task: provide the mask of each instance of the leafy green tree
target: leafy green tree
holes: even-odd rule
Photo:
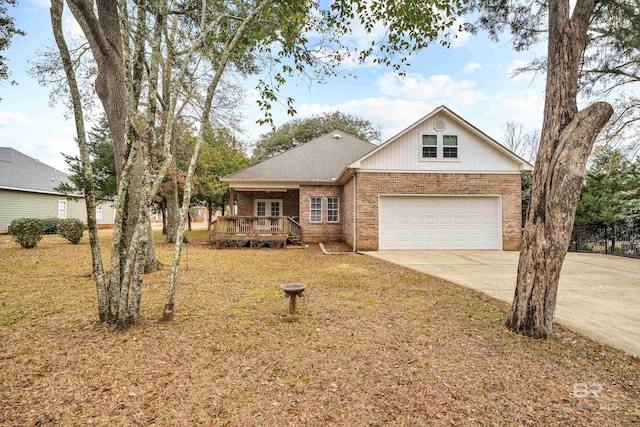
[[[8,10],[7,6],[15,6],[17,0],[0,0],[0,52],[1,52],[9,48],[13,36],[18,35],[25,36],[25,32],[15,27],[15,19],[8,15]],[[8,79],[10,75],[7,64],[7,58],[1,55],[0,56],[0,80],[4,80]]]
[[[94,175],[95,188],[97,200],[112,200],[117,194],[115,163],[113,145],[107,120],[105,116],[102,116],[99,121],[88,133],[88,138],[87,142]],[[56,190],[66,193],[81,193],[84,187],[82,165],[80,159],[76,156],[72,156],[62,153],[69,168],[71,173],[69,178],[73,185],[71,186],[64,184],[59,185]]]
[[[586,176],[585,182],[577,208],[575,224],[583,226],[588,225],[609,226],[624,220],[630,218],[640,204],[640,176],[639,161],[633,162],[628,159],[620,149],[602,148],[596,152]]]
[[[254,149],[252,160],[257,163],[271,156],[302,144],[327,133],[337,129],[353,135],[365,141],[381,141],[381,132],[373,127],[370,121],[337,111],[302,119],[294,119],[282,125],[273,131],[261,136]]]
[[[563,262],[570,242],[577,205],[584,180],[586,163],[596,139],[614,112],[612,106],[605,102],[596,102],[583,109],[579,110],[577,99],[580,86],[580,78],[592,31],[601,22],[610,22],[615,29],[621,27],[624,23],[602,13],[603,7],[620,0],[612,0],[605,3],[595,0],[557,0],[549,2],[538,2],[490,0],[470,0],[465,4],[477,19],[472,29],[484,29],[497,41],[505,31],[510,31],[515,50],[522,50],[545,38],[547,42],[545,101],[539,147],[533,176],[527,220],[525,224],[519,260],[515,295],[507,325],[514,332],[534,338],[544,338],[552,336],[558,284]]]
[[[194,199],[205,204],[209,212],[209,223],[216,207],[222,207],[229,196],[229,188],[227,184],[220,181],[220,177],[224,176],[246,167],[250,164],[249,160],[241,143],[226,128],[215,128],[206,133],[204,143],[198,161],[196,171]]]
[[[98,242],[91,242],[100,321],[122,329],[138,322],[144,270],[156,263],[149,231],[149,206],[163,181],[172,161],[170,147],[175,123],[186,115],[194,118],[198,133],[186,176],[179,223],[184,224],[190,196],[192,179],[204,133],[211,124],[212,110],[220,81],[230,70],[251,73],[268,64],[269,75],[259,81],[257,89],[261,96],[259,103],[265,114],[264,123],[271,120],[270,108],[288,78],[302,73],[315,78],[337,73],[335,67],[348,56],[389,66],[400,72],[411,54],[434,42],[447,45],[455,32],[452,28],[461,12],[462,3],[442,0],[418,0],[399,4],[395,1],[335,0],[328,5],[306,0],[282,0],[175,2],[162,1],[150,2],[91,0],[50,0],[53,32],[61,55],[72,98],[79,145],[83,153],[84,120],[81,97],[62,27],[63,7],[67,5],[87,40],[98,70],[94,87],[107,117],[114,146],[119,205],[114,226],[110,280],[106,282]],[[183,228],[179,226],[163,320],[172,318],[179,270]],[[363,48],[349,46],[348,37],[355,25],[360,25],[369,38]],[[157,170],[150,170],[149,151],[157,141],[161,141],[163,157]],[[86,189],[92,171],[88,155],[82,154]],[[245,68],[245,55],[262,59]],[[374,30],[379,23],[386,30],[381,38]],[[291,114],[295,113],[290,96],[286,99]]]

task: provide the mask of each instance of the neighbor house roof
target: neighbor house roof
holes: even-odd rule
[[[231,174],[221,179],[226,182],[233,181],[249,181],[262,182],[266,181],[303,182],[337,182],[349,164],[376,148],[374,144],[368,143],[342,131],[335,130],[301,145],[271,157],[262,162]]]
[[[519,166],[521,171],[532,171],[534,167],[528,162],[495,140],[471,124],[463,118],[445,106],[441,105],[423,117],[370,152],[363,155],[363,157],[358,159],[348,166],[355,168],[359,168],[362,161],[391,144],[427,120],[433,117],[438,113],[443,112],[476,135],[483,141],[496,150],[504,155]]]
[[[20,152],[10,147],[0,147],[0,189],[6,189],[41,193],[62,194],[57,190],[53,189],[62,183],[72,184],[66,174],[58,170]]]

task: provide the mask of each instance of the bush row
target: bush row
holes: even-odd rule
[[[14,240],[24,248],[35,248],[42,238],[44,234],[57,234],[74,244],[78,244],[82,238],[84,227],[83,222],[75,218],[65,219],[56,219],[48,218],[44,219],[34,218],[19,218],[13,220],[9,227],[9,233],[13,236]]]

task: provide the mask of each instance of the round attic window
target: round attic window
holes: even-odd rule
[[[434,123],[433,127],[434,127],[435,130],[440,132],[445,130],[446,129],[446,125],[445,121],[441,119],[437,119]]]

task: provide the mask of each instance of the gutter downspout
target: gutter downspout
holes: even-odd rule
[[[357,216],[356,213],[356,209],[357,205],[356,202],[357,198],[356,189],[357,189],[356,184],[357,175],[354,171],[353,180],[353,252],[357,252],[357,245],[356,220]]]

